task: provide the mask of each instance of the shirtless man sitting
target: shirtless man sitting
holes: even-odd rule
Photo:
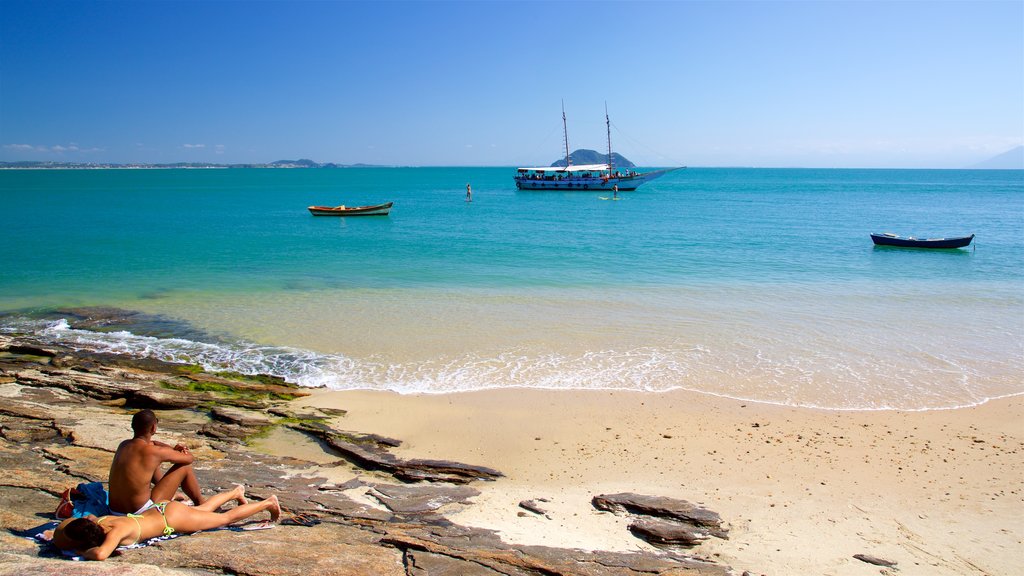
[[[109,506],[112,513],[122,515],[130,513],[140,514],[157,502],[172,500],[180,487],[196,506],[204,502],[192,465],[194,458],[187,447],[179,444],[173,447],[151,439],[156,432],[158,419],[152,411],[147,409],[137,412],[132,418],[133,438],[121,442],[115,453],[109,475]],[[160,470],[165,461],[173,465],[165,471]]]

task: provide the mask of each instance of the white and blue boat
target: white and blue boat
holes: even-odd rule
[[[606,108],[606,122],[608,137],[608,148],[607,163],[601,164],[573,165],[570,158],[565,114],[563,105],[563,131],[565,146],[565,166],[537,167],[519,167],[514,178],[518,190],[601,191],[628,191],[635,190],[641,185],[676,169],[664,169],[643,173],[631,170],[618,170],[614,167],[611,147],[610,122]]]

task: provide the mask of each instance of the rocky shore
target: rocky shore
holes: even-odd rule
[[[701,551],[703,541],[729,538],[729,526],[715,512],[691,503],[654,494],[593,494],[594,508],[630,517],[629,531],[658,547],[629,552],[596,551],[505,543],[495,531],[459,525],[446,517],[448,510],[475,506],[476,483],[504,481],[500,469],[447,460],[401,457],[392,452],[403,440],[347,429],[345,410],[304,406],[295,400],[310,393],[273,377],[207,372],[196,366],[80,351],[18,335],[0,336],[0,552],[0,575],[73,574],[406,575],[722,575],[739,574]],[[161,441],[186,443],[196,456],[196,472],[205,491],[220,491],[242,482],[254,498],[278,494],[287,516],[313,514],[320,522],[310,526],[279,525],[264,531],[214,531],[173,539],[115,556],[105,563],[71,562],[53,548],[25,537],[30,530],[52,520],[61,492],[81,482],[105,481],[114,447],[129,434],[131,414],[142,407],[159,411]],[[350,478],[343,483],[317,474],[325,467],[297,457],[272,455],[258,449],[256,440],[284,430],[315,441],[337,460],[330,465]],[[519,514],[545,515],[545,502],[541,499],[521,502]]]

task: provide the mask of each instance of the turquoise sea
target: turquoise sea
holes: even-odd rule
[[[1024,171],[744,169],[687,169],[674,172],[612,202],[588,192],[518,192],[512,180],[514,168],[209,169],[197,170],[0,170],[0,332],[23,331],[84,347],[202,363],[210,367],[279,374],[304,385],[437,393],[504,387],[662,391],[681,388],[754,401],[838,409],[934,409],[971,405],[1024,391]],[[145,312],[190,327],[174,333],[145,329],[97,332],[75,329],[47,310],[86,306],[108,306]],[[870,231],[923,236],[978,235],[970,249],[939,251],[875,248]],[[395,201],[389,217],[313,218],[305,209],[310,204],[373,204]],[[473,203],[464,202],[466,183],[473,184]]]

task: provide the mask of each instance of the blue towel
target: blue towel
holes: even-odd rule
[[[81,495],[73,498],[74,510],[71,516],[80,518],[88,515],[101,516],[110,515],[110,510],[108,504],[108,496],[107,491],[103,488],[103,484],[99,482],[93,482],[89,483],[81,483],[76,487]]]

